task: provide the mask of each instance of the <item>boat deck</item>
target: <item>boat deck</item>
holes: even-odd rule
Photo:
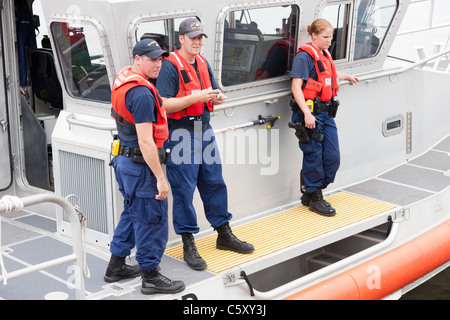
[[[215,249],[215,235],[207,235],[196,240],[200,252],[208,264],[208,269],[200,272],[191,270],[182,260],[182,247],[178,245],[167,249],[161,264],[162,273],[170,278],[183,280],[189,286],[218,276],[218,274],[237,266],[250,263],[304,242],[334,233],[391,211],[398,207],[406,206],[441,192],[450,186],[450,135],[424,154],[374,178],[349,187],[327,197],[339,213],[334,217],[323,217],[311,212],[305,206],[296,206],[280,212],[276,212],[245,224],[233,227],[234,233],[243,239],[254,244],[256,249],[254,253],[245,255]],[[56,221],[27,211],[20,211],[2,215],[1,234],[1,250],[6,270],[9,272],[72,253],[70,239],[56,233]],[[73,269],[71,263],[8,281],[6,285],[0,284],[0,299],[75,299],[75,290],[69,286],[73,281]],[[87,244],[87,261],[91,277],[85,280],[87,299],[141,299],[158,298],[162,296],[145,296],[140,293],[141,280],[139,278],[124,280],[111,284],[103,282],[103,277],[109,258],[109,251]]]
[[[208,270],[216,273],[220,273],[242,264],[246,263],[298,244],[360,221],[391,210],[397,206],[344,192],[340,192],[325,198],[332,203],[339,214],[332,217],[324,217],[312,212],[306,207],[301,205],[233,228],[233,232],[239,238],[251,243],[255,246],[255,251],[250,254],[241,254],[229,251],[217,250],[215,243],[218,235],[214,234],[200,238],[196,242],[199,253],[208,264]],[[182,260],[183,256],[183,246],[181,244],[166,250],[166,254]]]

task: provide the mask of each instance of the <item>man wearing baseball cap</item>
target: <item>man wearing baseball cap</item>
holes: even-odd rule
[[[156,59],[162,56],[167,58],[170,54],[166,51],[162,50],[157,41],[152,39],[145,39],[140,41],[134,46],[133,51],[133,56],[140,56],[144,55],[152,59]]]
[[[111,113],[116,122],[120,146],[113,153],[112,164],[120,190],[124,198],[124,208],[110,245],[111,258],[104,277],[105,282],[113,282],[125,278],[136,277],[142,273],[142,283],[141,292],[145,294],[181,292],[185,286],[182,281],[173,281],[160,274],[158,268],[168,240],[168,210],[167,197],[169,189],[160,161],[158,153],[168,136],[168,131],[164,108],[158,92],[149,79],[157,79],[163,58],[168,56],[167,52],[161,49],[156,41],[147,39],[138,42],[133,49],[134,62],[132,66],[124,67],[118,74],[113,85],[111,98],[112,108]],[[136,246],[136,259],[140,268],[125,265],[125,257],[130,255],[131,251]]]
[[[221,161],[209,159],[207,155],[211,155],[214,149],[214,158],[221,158],[216,153],[218,149],[210,122],[210,114],[213,110],[215,105],[223,103],[226,98],[217,88],[209,63],[200,53],[203,45],[203,39],[206,35],[200,21],[195,18],[189,18],[180,23],[179,32],[180,49],[171,53],[163,62],[161,72],[158,78],[157,87],[163,99],[167,113],[169,126],[169,140],[167,148],[172,150],[167,165],[167,177],[170,183],[173,197],[173,221],[175,232],[182,235],[184,259],[190,268],[197,270],[203,270],[208,266],[198,252],[193,235],[199,232],[195,208],[192,203],[194,191],[198,188],[204,206],[205,216],[213,228],[218,231],[216,247],[223,250],[230,250],[241,253],[250,253],[255,250],[252,244],[239,240],[232,232],[228,221],[233,217],[228,211],[227,188],[222,175]],[[180,152],[176,152],[178,143],[182,143],[176,130],[184,130],[183,135],[187,132],[190,136],[190,142],[183,141],[184,145],[188,145],[188,150],[182,149],[183,156],[180,162]],[[191,154],[186,157],[187,151]]]
[[[198,19],[194,18],[189,18],[184,20],[183,20],[179,27],[179,34],[181,35],[185,35],[192,39],[198,37],[196,36],[202,35],[207,38],[207,36],[203,31],[203,27],[201,23]]]

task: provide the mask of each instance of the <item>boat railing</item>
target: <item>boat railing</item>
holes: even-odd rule
[[[56,195],[50,194],[39,194],[21,198],[14,196],[4,196],[0,201],[0,216],[9,212],[22,210],[25,207],[42,203],[47,202],[53,203],[62,207],[67,214],[71,222],[72,240],[73,253],[69,255],[47,261],[31,266],[7,273],[3,263],[2,254],[0,252],[0,265],[1,269],[0,276],[0,282],[6,284],[7,280],[13,279],[56,266],[70,262],[74,262],[74,278],[76,294],[76,299],[81,300],[85,299],[85,289],[84,276],[89,277],[89,272],[85,263],[85,250],[83,246],[82,235],[82,226],[84,222],[84,216],[79,214],[73,205],[66,199]]]
[[[385,71],[384,70],[368,74],[361,75],[357,75],[361,82],[367,81],[368,82],[381,78],[388,77],[394,77],[416,68],[420,69],[428,63],[447,55],[450,54],[450,49],[445,49],[433,54],[407,66],[402,68],[397,68]],[[286,90],[282,90],[273,92],[258,94],[244,98],[240,97],[235,99],[231,99],[221,105],[215,106],[215,111],[217,111],[235,108],[251,104],[263,102],[267,104],[272,104],[278,99],[291,95],[292,93],[290,89]],[[345,80],[340,82],[341,86],[349,84],[349,81]],[[450,72],[450,64],[447,68],[446,72]]]
[[[72,125],[85,127],[93,129],[112,132],[117,131],[117,126],[116,128],[115,122],[110,124],[99,124],[98,122],[94,122],[83,120],[77,119],[74,114],[75,113],[72,113],[67,116],[66,121],[71,127]]]
[[[321,269],[278,287],[267,292],[263,292],[253,289],[253,298],[265,300],[274,299],[288,294],[294,290],[311,283],[316,282],[325,276],[339,272],[346,268],[349,268],[360,261],[370,257],[381,252],[393,244],[397,236],[400,223],[402,219],[400,217],[398,221],[394,220],[388,237],[382,242],[342,260],[341,260]],[[247,283],[243,281],[240,285],[244,290],[248,290]]]
[[[420,48],[418,48],[420,60],[402,68],[397,68],[390,70],[383,70],[361,75],[357,75],[361,82],[365,81],[370,82],[377,79],[387,77],[394,77],[416,68],[421,69],[431,61],[436,60],[435,65],[437,65],[442,57],[450,55],[450,49],[447,44],[437,52],[426,58]],[[275,103],[280,99],[291,95],[292,93],[289,87],[289,89],[260,93],[248,96],[244,98],[240,97],[234,99],[230,99],[226,102],[220,105],[215,106],[215,112],[224,110],[232,109],[256,103],[260,103],[263,102],[268,105]],[[72,112],[66,119],[69,125],[74,125],[112,132],[116,130],[115,124],[101,124],[78,119],[77,120]],[[349,84],[349,81],[345,80],[340,82],[341,86]],[[448,74],[450,71],[450,62],[445,70]],[[225,112],[226,115],[231,116],[231,114]],[[450,36],[447,42],[450,42]]]

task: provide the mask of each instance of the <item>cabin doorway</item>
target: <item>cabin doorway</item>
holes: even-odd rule
[[[7,78],[5,72],[5,56],[3,53],[4,43],[3,20],[3,14],[1,11],[0,18],[0,92],[0,144],[2,147],[0,154],[0,190],[5,190],[11,185],[12,181],[11,152],[9,129],[8,105],[6,91]]]

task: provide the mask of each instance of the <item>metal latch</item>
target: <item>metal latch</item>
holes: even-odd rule
[[[5,120],[1,119],[0,121],[0,125],[1,125],[4,132],[8,131],[7,130],[8,122]]]

